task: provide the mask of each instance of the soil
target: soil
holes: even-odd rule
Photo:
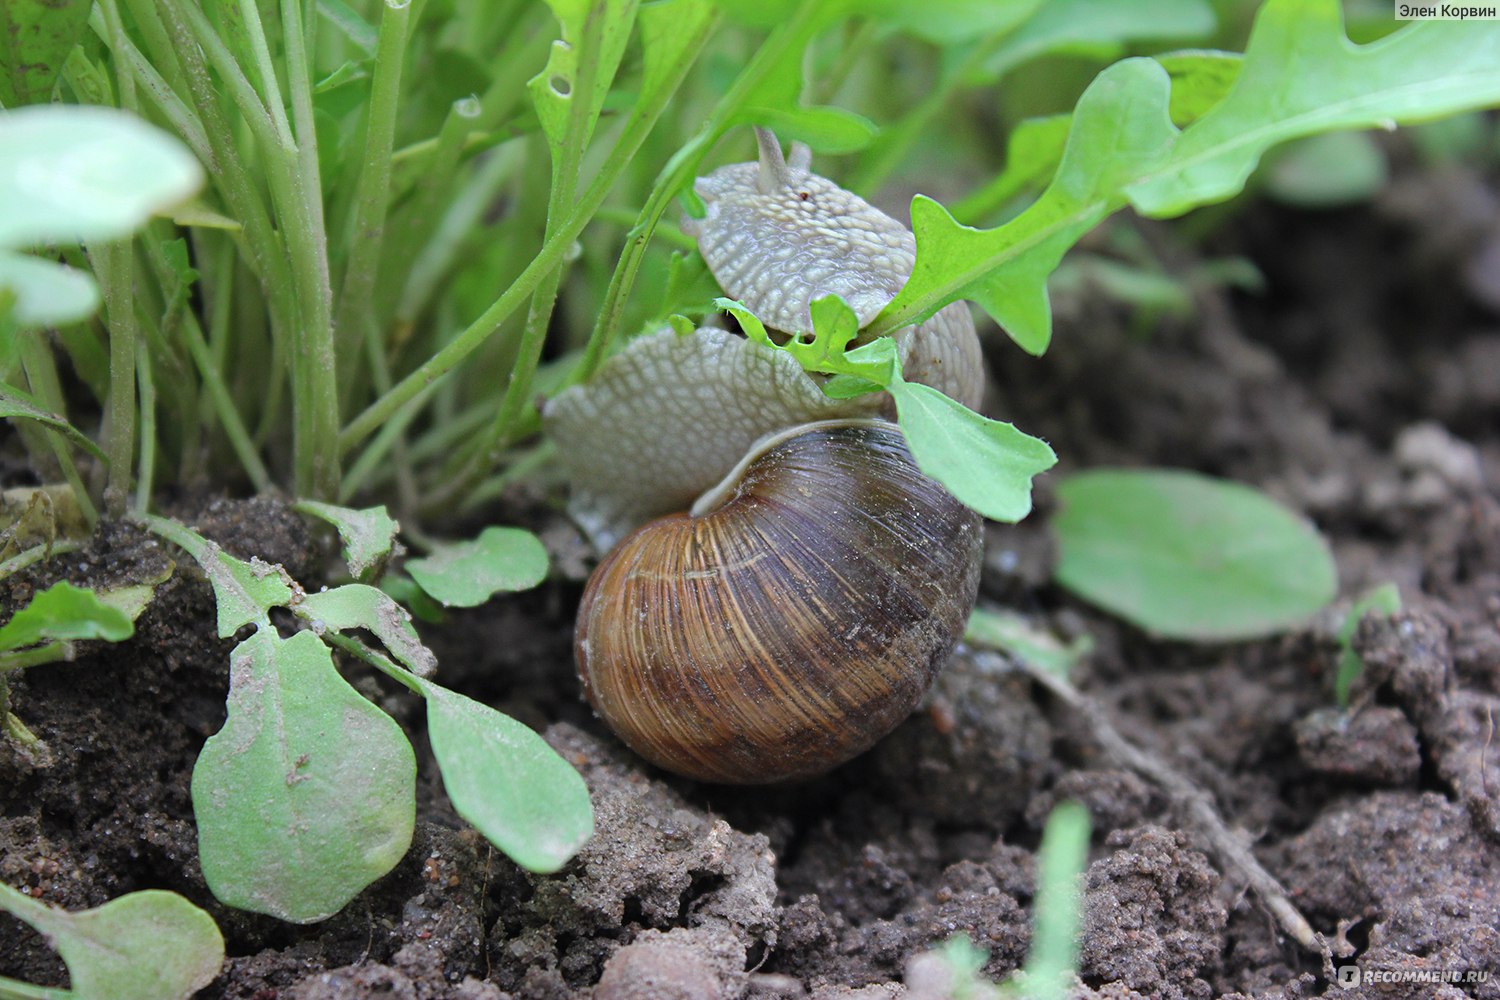
[[[918,956],[960,933],[988,952],[984,974],[1003,978],[1028,952],[1039,828],[1055,801],[1077,799],[1093,817],[1077,995],[1113,998],[1500,997],[1500,614],[1500,184],[1476,170],[1405,168],[1373,205],[1311,213],[1249,201],[1193,247],[1169,226],[1122,219],[1194,294],[1191,317],[1145,318],[1088,285],[1057,297],[1055,348],[1037,361],[990,335],[991,411],[1051,441],[1067,470],[1106,465],[1187,467],[1252,483],[1312,518],[1330,537],[1341,574],[1341,601],[1303,630],[1266,641],[1228,645],[1164,643],[1095,611],[1048,583],[1050,486],[1041,482],[1038,513],[1018,527],[991,526],[982,602],[1012,607],[1060,636],[1091,635],[1095,648],[1072,677],[1127,737],[1197,783],[1340,957],[1365,969],[1488,973],[1487,982],[1340,987],[1325,961],[1288,940],[1240,874],[1217,866],[1200,830],[1163,789],[1112,762],[1078,714],[997,655],[961,648],[922,709],[872,752],[824,778],[787,788],[727,789],[681,780],[645,765],[617,743],[580,703],[569,641],[582,570],[577,537],[543,506],[519,497],[496,520],[532,519],[560,557],[546,586],[422,628],[447,684],[536,726],[587,778],[599,831],[571,865],[552,877],[524,874],[457,819],[442,792],[413,701],[349,665],[348,674],[409,730],[420,753],[416,843],[400,866],[327,922],[301,927],[222,908],[207,891],[197,864],[188,783],[196,752],[223,721],[229,647],[212,635],[211,593],[189,560],[127,525],[105,526],[86,547],[0,583],[0,599],[11,610],[56,578],[91,583],[158,577],[175,560],[132,641],[29,672],[14,685],[14,710],[47,744],[44,755],[0,745],[0,879],[67,908],[89,907],[135,889],[171,888],[207,909],[223,929],[230,958],[203,996],[244,1000],[584,998],[933,998],[944,994]],[[171,511],[238,555],[280,562],[306,584],[320,581],[328,554],[280,502],[268,498],[182,505]],[[1334,709],[1335,633],[1353,599],[1387,580],[1400,585],[1403,611],[1364,619],[1353,642],[1366,663],[1347,714]],[[47,985],[67,982],[63,964],[34,932],[0,916],[0,974]],[[1263,290],[1237,293],[1205,281],[1205,260],[1243,256],[1264,274]]]

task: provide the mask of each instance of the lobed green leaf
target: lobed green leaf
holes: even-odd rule
[[[1420,121],[1500,103],[1500,25],[1433,21],[1414,24],[1367,46],[1356,46],[1345,37],[1337,0],[1271,0],[1261,10],[1240,68],[1224,98],[1204,111],[1205,95],[1230,80],[1228,73],[1195,76],[1198,119],[1181,132],[1173,125],[1170,84],[1162,65],[1150,59],[1128,59],[1104,69],[1080,98],[1062,160],[1049,187],[1025,212],[1000,227],[983,231],[961,226],[937,202],[918,196],[911,211],[918,250],[912,278],[871,327],[880,334],[923,319],[955,299],[970,298],[982,305],[1023,349],[1039,354],[1047,347],[1051,332],[1046,280],[1066,251],[1087,231],[1126,203],[1147,215],[1169,216],[1237,194],[1266,149],[1281,141],[1317,133]]]
[[[391,870],[409,847],[414,827],[415,757],[399,726],[340,678],[327,647],[313,632],[301,632],[284,641],[267,625],[237,646],[232,659],[227,722],[204,746],[193,772],[192,795],[203,875],[217,898],[229,905],[303,924],[332,916],[365,887]]]
[[[380,573],[392,553],[400,523],[389,516],[385,505],[359,510],[315,501],[300,501],[292,506],[298,511],[321,519],[335,527],[343,544],[343,557],[352,575],[357,579],[367,579]]]
[[[116,642],[130,638],[134,632],[133,618],[118,607],[103,601],[93,590],[77,587],[66,581],[61,581],[38,593],[0,629],[0,651],[14,650],[48,641],[100,640]]]
[[[419,676],[428,677],[435,673],[437,664],[436,657],[421,641],[412,623],[411,615],[383,590],[363,584],[348,584],[306,596],[295,608],[297,614],[312,624],[315,632],[328,628],[340,631],[358,628],[366,629],[379,638],[389,652]]]
[[[1239,191],[1267,148],[1290,139],[1330,131],[1383,127],[1426,120],[1500,103],[1500,23],[1486,22],[1425,21],[1412,24],[1367,46],[1354,45],[1345,35],[1339,0],[1270,0],[1257,16],[1238,78],[1226,98],[1186,131],[1174,145],[1169,160],[1127,187],[1128,200],[1142,213],[1160,217],[1176,215],[1198,205],[1226,199]]]
[[[457,813],[518,864],[533,872],[554,872],[567,862],[593,834],[593,817],[587,788],[578,772],[531,729],[493,709],[429,681],[420,680],[420,686],[428,704],[429,737],[448,794]]]
[[[248,624],[258,624],[269,628],[269,609],[290,604],[293,596],[290,579],[282,567],[255,559],[247,563],[224,552],[218,544],[204,538],[185,526],[166,518],[148,515],[141,519],[152,532],[168,540],[193,556],[205,573],[215,593],[218,635],[226,639]]]
[[[1099,470],[1069,476],[1057,486],[1062,509],[1052,525],[1060,546],[1055,581],[1085,599],[1145,629],[1164,637],[1212,641],[1254,638],[1297,627],[1334,598],[1337,573],[1326,542],[1313,526],[1255,489],[1239,484],[1178,470]]]

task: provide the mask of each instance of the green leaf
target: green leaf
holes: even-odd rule
[[[33,420],[61,433],[77,446],[102,461],[108,463],[101,449],[63,418],[47,411],[26,393],[10,385],[0,385],[0,418],[17,418]]]
[[[1102,72],[1080,98],[1058,172],[1042,195],[1016,218],[994,229],[979,230],[959,225],[938,202],[918,195],[910,208],[918,250],[912,277],[876,321],[876,330],[922,320],[950,302],[964,297],[980,304],[1021,348],[1040,355],[1050,341],[1050,310],[1045,281],[1074,242],[1109,215],[1123,202],[1122,188],[1163,157],[1177,133],[1167,118],[1168,79],[1164,70],[1152,60],[1141,58],[1119,62]],[[880,322],[886,318],[899,318],[900,323]]]
[[[153,213],[185,199],[200,187],[204,176],[195,158],[179,140],[128,113],[110,108],[52,105],[23,108],[0,114],[0,247],[16,248],[41,243],[93,242],[125,237],[141,226]]]
[[[1183,471],[1103,470],[1071,475],[1057,487],[1062,509],[1053,524],[1060,548],[1055,580],[1085,599],[1149,631],[1174,639],[1225,640],[1259,637],[1297,627],[1331,600],[1336,590],[1336,572],[1328,546],[1312,525],[1261,493],[1246,486]]]
[[[315,633],[326,627],[339,631],[357,628],[366,629],[378,637],[390,653],[420,676],[428,677],[436,673],[436,657],[421,641],[411,621],[411,615],[389,595],[377,588],[362,584],[348,584],[308,596],[294,608],[297,614],[312,624]]]
[[[964,504],[991,519],[1018,522],[1031,511],[1031,479],[1057,462],[1049,446],[1008,424],[987,419],[929,386],[903,381],[897,348],[891,337],[881,337],[852,350],[845,349],[858,332],[858,321],[850,306],[832,294],[810,304],[814,330],[811,342],[795,338],[778,345],[768,337],[760,320],[740,303],[720,298],[714,303],[737,317],[749,338],[793,356],[805,370],[836,376],[824,385],[824,393],[840,400],[881,388],[888,390],[897,405],[898,421],[919,469],[939,482]]]
[[[418,681],[428,702],[429,738],[454,810],[520,866],[535,872],[555,872],[573,856],[593,833],[593,816],[587,789],[579,773],[528,727],[490,708],[429,681]]]
[[[97,285],[90,275],[62,264],[8,251],[0,247],[0,289],[8,289],[16,296],[11,308],[11,317],[21,329],[36,329],[79,322],[88,318],[96,312],[100,303],[100,295]]]
[[[1146,215],[1168,216],[1232,196],[1240,190],[1267,148],[1293,138],[1331,131],[1380,127],[1427,120],[1500,103],[1500,23],[1431,21],[1415,23],[1366,46],[1356,46],[1345,37],[1339,0],[1269,0],[1256,18],[1237,83],[1222,102],[1182,134],[1164,168],[1146,175],[1127,189],[1131,203]]]
[[[653,106],[656,99],[671,82],[682,62],[694,58],[692,47],[697,44],[704,28],[715,16],[712,4],[704,0],[658,0],[641,4],[638,16],[643,68],[637,107]]]
[[[215,896],[226,904],[300,924],[332,916],[365,887],[392,869],[409,847],[414,825],[415,757],[398,724],[351,688],[334,668],[330,650],[310,631],[282,641],[268,625],[240,644],[233,653],[227,722],[204,746],[193,772],[192,795],[203,874]]]
[[[1078,636],[1066,643],[1050,632],[1039,629],[1018,613],[1010,611],[995,611],[977,608],[972,612],[963,638],[970,644],[998,649],[1060,677],[1067,678],[1076,664],[1093,650],[1093,641],[1086,635]]]
[[[990,181],[952,206],[953,217],[972,223],[998,212],[1021,193],[1043,187],[1056,171],[1064,150],[1072,121],[1072,115],[1055,115],[1023,120],[1011,132],[1007,140],[1004,169]]]
[[[97,596],[102,603],[123,613],[131,622],[135,622],[154,598],[156,585],[143,583],[118,587],[107,591],[100,592]],[[170,569],[166,575],[170,576]]]
[[[808,44],[824,28],[846,14],[846,3],[830,2],[815,7],[799,23],[797,32],[755,85],[744,94],[738,108],[724,123],[726,128],[736,125],[759,125],[772,128],[782,141],[801,141],[820,152],[847,153],[863,148],[875,136],[876,128],[868,119],[844,109],[830,106],[806,106],[801,103],[805,75],[804,64]]]
[[[17,612],[5,626],[0,628],[0,651],[14,650],[48,641],[102,640],[116,642],[130,638],[134,631],[132,619],[123,611],[101,601],[93,590],[77,587],[66,581],[61,581],[35,595],[26,607]]]
[[[0,107],[15,108],[23,105],[47,103],[67,58],[84,34],[92,4],[91,0],[7,0],[0,7]]]
[[[1238,79],[1244,58],[1238,53],[1203,50],[1157,54],[1154,58],[1168,73],[1171,83],[1169,114],[1174,124],[1180,128],[1200,118],[1223,100]]]
[[[407,561],[405,569],[427,593],[446,606],[471,607],[485,603],[494,593],[527,589],[541,582],[547,574],[548,560],[546,550],[534,535],[522,529],[507,527],[489,527],[471,541],[442,546],[426,557]]]
[[[317,0],[317,12],[330,22],[366,59],[375,57],[378,44],[378,33],[376,28],[362,17],[359,13],[342,0]]]
[[[399,523],[389,515],[384,505],[360,510],[312,501],[300,501],[292,506],[300,512],[322,519],[335,527],[343,544],[343,557],[352,575],[358,579],[367,579],[382,570],[393,551]]]
[[[141,520],[152,531],[188,552],[200,565],[214,590],[217,609],[218,635],[222,638],[233,636],[240,628],[253,623],[270,629],[268,614],[271,608],[289,605],[293,596],[290,578],[282,567],[256,559],[247,563],[224,552],[217,543],[209,541],[190,529],[167,518],[146,515]]]
[[[554,165],[579,157],[590,140],[630,34],[636,13],[637,0],[546,0],[561,26],[561,38],[550,47],[547,65],[527,85],[552,153]]]
[[[1340,651],[1335,678],[1335,693],[1338,705],[1344,709],[1348,708],[1350,687],[1365,668],[1364,662],[1353,647],[1353,638],[1363,617],[1372,613],[1388,616],[1399,612],[1402,606],[1398,586],[1394,583],[1388,582],[1369,591],[1356,601],[1342,623],[1337,634]]]
[[[71,913],[28,898],[7,886],[0,886],[0,907],[45,935],[62,957],[68,969],[71,991],[55,991],[57,997],[104,998],[115,1000],[186,1000],[217,977],[224,960],[224,940],[210,915],[176,894],[158,889],[131,893],[93,909]]]
[[[1051,332],[1046,280],[1069,247],[1109,214],[1129,203],[1147,215],[1169,216],[1237,194],[1264,151],[1276,143],[1308,134],[1426,120],[1500,102],[1500,24],[1431,21],[1412,25],[1367,46],[1354,46],[1343,36],[1337,0],[1270,0],[1261,10],[1238,76],[1227,96],[1180,133],[1169,119],[1169,80],[1161,65],[1150,59],[1127,59],[1104,70],[1080,97],[1061,164],[1046,191],[1025,212],[996,229],[976,230],[958,225],[940,205],[919,195],[911,207],[918,254],[911,279],[868,330],[879,335],[918,321],[960,297],[981,304],[1020,346],[1033,353],[1045,351]]]
[[[408,576],[402,573],[393,571],[382,576],[379,584],[381,589],[389,595],[399,604],[410,611],[416,618],[430,623],[441,624],[447,620],[447,616],[442,606],[435,601]]]
[[[1024,518],[1031,510],[1031,479],[1056,464],[1056,456],[1047,444],[1016,429],[1013,425],[986,419],[927,385],[904,382],[889,387],[897,405],[899,423],[921,471],[942,483],[958,500],[990,519],[1014,523]]]

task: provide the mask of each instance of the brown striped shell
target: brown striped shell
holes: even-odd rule
[[[746,459],[706,511],[662,517],[631,534],[600,564],[587,585],[576,627],[576,656],[587,699],[617,734],[639,754],[662,767],[703,780],[730,783],[765,783],[819,774],[873,746],[912,711],[950,654],[975,603],[982,546],[981,519],[918,470],[897,427],[881,420],[817,422],[776,436]]]

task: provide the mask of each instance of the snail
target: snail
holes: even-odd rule
[[[702,327],[687,336],[668,330],[637,337],[592,379],[549,400],[543,420],[572,486],[570,510],[604,557],[587,582],[576,625],[575,656],[585,696],[599,716],[638,754],[669,770],[706,781],[751,784],[803,778],[827,771],[869,748],[910,714],[952,652],[977,598],[983,521],[917,468],[882,393],[834,400],[788,354],[721,329]],[[708,212],[689,226],[721,287],[786,336],[809,332],[811,301],[837,292],[866,325],[900,289],[913,267],[914,242],[904,226],[809,169],[805,146],[785,160],[775,138],[759,129],[760,162],[723,166],[695,186]],[[905,375],[975,406],[983,381],[977,339],[966,305],[958,302],[898,339]]]

